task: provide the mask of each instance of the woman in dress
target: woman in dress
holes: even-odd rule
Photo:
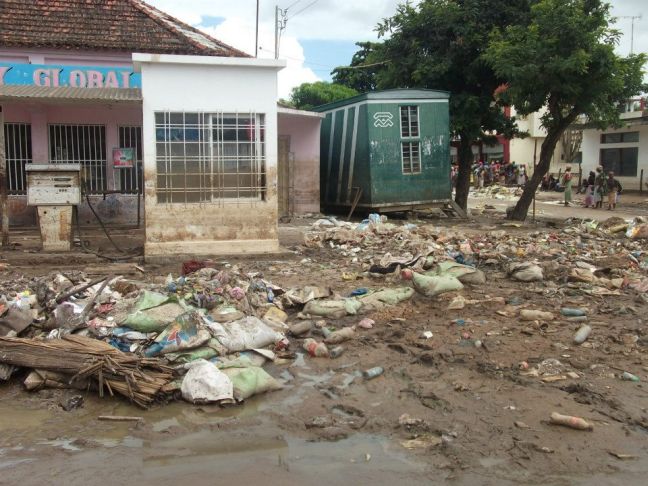
[[[566,169],[562,179],[562,185],[564,188],[564,205],[569,206],[572,199],[572,177],[571,168],[569,165]]]

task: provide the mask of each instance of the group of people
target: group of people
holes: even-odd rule
[[[585,199],[584,204],[586,208],[602,208],[604,199],[607,196],[607,210],[615,210],[622,188],[618,180],[614,176],[614,172],[610,171],[606,177],[602,166],[596,167],[596,172],[590,171],[588,178],[582,182],[585,193]],[[564,202],[565,206],[569,206],[572,200],[572,195],[573,175],[568,165],[560,183],[564,188]]]
[[[514,162],[505,162],[497,160],[485,161],[481,160],[471,165],[474,187],[478,189],[492,184],[513,185],[523,186],[527,182],[528,178],[524,165],[519,165]],[[458,166],[453,163],[451,169],[451,174],[453,186],[456,186],[456,179],[458,171]]]

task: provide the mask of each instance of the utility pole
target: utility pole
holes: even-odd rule
[[[275,41],[274,58],[278,60],[279,52],[279,12],[280,10],[278,5],[276,5],[275,10]]]
[[[259,0],[257,0],[256,3],[256,21],[255,42],[255,58],[258,57],[258,53],[259,47],[258,48],[259,40]]]
[[[635,20],[641,20],[642,18],[642,14],[638,14],[640,15],[630,16],[621,16],[617,18],[631,19],[631,41],[630,52],[631,56],[633,54],[634,40],[634,26]]]

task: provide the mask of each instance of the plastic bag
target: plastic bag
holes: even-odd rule
[[[199,347],[211,338],[210,332],[201,327],[202,319],[198,312],[192,311],[181,315],[171,324],[156,338],[155,343],[148,348],[145,352],[145,356],[149,357]]]
[[[449,275],[431,276],[424,275],[414,272],[412,280],[415,290],[424,295],[430,297],[442,294],[443,293],[463,289],[463,284],[455,277]]]
[[[233,384],[230,378],[213,364],[205,360],[199,360],[189,364],[190,368],[183,380],[181,386],[182,398],[191,403],[202,403],[217,402],[225,400],[232,400],[234,391]]]
[[[341,318],[348,314],[349,315],[356,315],[362,306],[361,302],[355,299],[341,299],[339,300],[317,300],[308,302],[303,310],[303,314],[333,318]]]
[[[248,317],[225,324],[213,322],[207,322],[207,325],[215,338],[231,352],[243,351],[249,349],[262,348],[283,339],[284,335],[274,330],[258,318],[249,315]]]
[[[245,368],[226,368],[221,371],[229,377],[233,385],[233,392],[234,398],[238,401],[244,400],[254,395],[281,389],[282,387],[279,382],[260,367],[249,367]]]
[[[633,239],[648,239],[648,223],[640,223],[634,220],[628,227],[626,234],[627,237]]]

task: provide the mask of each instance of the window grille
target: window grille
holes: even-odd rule
[[[401,142],[402,162],[402,170],[404,174],[415,174],[421,172],[420,145],[420,142]]]
[[[402,138],[413,138],[419,137],[419,127],[418,106],[400,106],[401,134]]]
[[[613,171],[616,177],[637,177],[638,167],[638,147],[629,147],[623,148],[600,149],[600,161],[605,173],[606,172]]]
[[[4,129],[5,145],[6,167],[8,193],[14,195],[22,195],[26,194],[26,179],[25,164],[32,163],[31,125],[23,123],[4,123]]]
[[[106,159],[105,136],[105,125],[70,125],[56,124],[49,126],[49,155],[51,163],[60,163],[81,164],[82,172],[82,179],[85,185],[85,190],[92,194],[102,193],[106,187]]]
[[[136,194],[140,194],[143,186],[142,167],[142,130],[140,126],[119,126],[119,148],[133,148],[135,157],[133,168],[123,168],[117,169],[120,179],[120,188],[123,193]]]
[[[188,203],[230,200],[262,200],[265,196],[265,160],[265,115],[253,113],[195,113],[163,112],[156,114],[157,199],[159,203]]]

